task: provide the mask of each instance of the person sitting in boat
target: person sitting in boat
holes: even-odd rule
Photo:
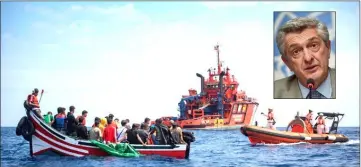
[[[77,127],[79,123],[77,119],[75,119],[74,112],[75,112],[75,108],[74,106],[70,106],[69,109],[69,111],[67,115],[67,128],[66,126],[67,133],[65,133],[69,136],[77,136],[76,131]]]
[[[80,115],[76,118],[80,124],[84,124],[82,125],[86,126],[86,119],[88,112],[89,111],[83,110],[82,113],[82,115]],[[81,123],[79,120],[80,117],[83,117],[83,121]]]
[[[311,110],[309,110],[309,112],[306,116],[306,121],[308,121],[312,126],[313,124],[313,111]]]
[[[148,144],[153,143],[147,139],[150,139],[148,138],[149,134],[149,125],[143,122],[140,126],[140,130],[139,128],[138,133],[143,142]]]
[[[87,128],[86,126],[80,123],[79,123],[76,130],[77,136],[80,140],[81,139],[87,140],[89,138]],[[85,118],[83,117],[79,117],[79,122],[82,122]]]
[[[116,128],[113,126],[111,126],[113,120],[112,119],[108,117],[107,121],[107,125],[104,130],[103,137],[103,139],[106,144],[111,143],[116,143]]]
[[[158,118],[160,119],[156,119],[154,129],[148,134],[152,135],[155,131],[156,132],[155,139],[154,141],[153,139],[153,143],[157,145],[164,145],[171,144],[170,137],[171,139],[169,128],[165,125],[162,123],[162,119]]]
[[[317,134],[322,134],[326,132],[326,128],[325,121],[323,117],[323,113],[320,113],[318,118],[317,121]]]
[[[94,125],[90,131],[89,132],[89,139],[92,140],[101,141],[102,137],[102,133],[99,127],[100,123],[100,118],[98,117],[96,117],[94,121]]]
[[[66,108],[62,107],[58,107],[58,113],[55,117],[55,129],[65,134],[65,122],[66,116],[65,114]]]
[[[171,134],[174,140],[175,144],[183,144],[186,142],[183,139],[183,135],[182,130],[178,125],[177,123],[173,121],[172,125],[170,129]]]
[[[107,119],[105,118],[101,118],[100,120],[99,129],[101,130],[102,134],[104,134],[104,130],[106,126],[107,122]]]
[[[109,114],[108,118],[112,119],[113,121],[112,122],[111,126],[114,126],[117,130],[118,127],[116,122],[114,121],[116,120],[113,120],[114,119],[114,115],[113,114]]]
[[[124,143],[122,142],[127,142],[127,140],[126,131],[128,130],[126,126],[127,122],[124,120],[121,121],[121,125],[117,130],[117,139],[116,137],[117,142]]]
[[[128,142],[131,144],[142,144],[144,147],[146,144],[146,142],[143,142],[139,135],[138,128],[139,130],[140,125],[136,123],[135,122],[132,126],[132,128],[127,130],[126,133]]]
[[[273,112],[273,108],[268,108],[268,114],[266,115],[262,112],[261,114],[267,117],[267,127],[274,130],[275,128],[275,126],[274,126],[276,122],[275,121]]]
[[[39,91],[36,87],[32,92],[32,94],[28,95],[26,102],[26,103],[30,110],[33,110],[37,112],[38,116],[42,119],[43,119],[41,114],[40,105],[37,97],[39,92]]]
[[[54,118],[51,111],[50,111],[45,115],[43,115],[44,121],[46,123],[49,125],[52,125],[54,121]]]

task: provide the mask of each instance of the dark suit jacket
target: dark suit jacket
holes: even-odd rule
[[[302,95],[300,88],[298,84],[298,80],[296,76],[294,75],[293,75],[286,78],[281,79],[274,82],[274,98],[277,99],[288,99],[293,98],[291,99],[297,98],[301,99],[303,98]],[[332,98],[335,98],[336,84],[336,70],[329,67],[331,80],[332,94]]]

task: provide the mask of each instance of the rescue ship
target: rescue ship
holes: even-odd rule
[[[275,130],[270,129],[253,125],[246,125],[240,128],[241,133],[246,136],[247,136],[252,145],[263,143],[264,144],[294,143],[304,142],[314,144],[318,144],[335,143],[339,142],[341,143],[346,142],[350,139],[344,135],[337,132],[339,122],[340,122],[345,114],[337,113],[319,112],[318,115],[322,113],[326,120],[328,119],[333,121],[330,129],[328,132],[321,134],[317,134],[317,122],[313,127],[311,123],[306,120],[306,117],[301,117],[297,114],[294,120],[290,122],[285,131]],[[314,119],[317,120],[319,116]]]
[[[231,75],[229,67],[223,68],[222,64],[220,61],[220,54],[219,45],[216,45],[214,48],[217,53],[217,69],[208,68],[208,79],[199,73],[195,75],[200,78],[200,83],[201,89],[199,94],[196,89],[188,89],[189,95],[183,95],[178,105],[180,114],[180,117],[163,117],[163,123],[169,126],[171,120],[177,122],[180,127],[184,129],[237,129],[242,125],[249,124],[251,121],[253,113],[257,110],[258,104],[255,98],[251,98],[247,96],[245,91],[238,91],[239,84],[234,75]]]
[[[53,155],[55,154],[65,156],[72,156],[76,157],[89,156],[109,156],[109,154],[88,140],[78,140],[63,134],[56,130],[52,127],[44,122],[38,114],[37,112],[26,107],[26,104],[24,103],[26,110],[26,116],[21,118],[16,129],[16,136],[22,136],[25,140],[29,141],[30,149],[30,156],[47,155]],[[142,146],[144,145],[131,144],[132,147],[141,154],[146,155],[157,155],[183,159],[189,158],[190,148],[190,142],[196,141],[193,135],[186,132],[187,133],[183,133],[183,138],[188,144],[164,145],[150,145]]]

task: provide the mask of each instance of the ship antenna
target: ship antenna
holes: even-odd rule
[[[220,51],[219,50],[219,45],[217,42],[217,44],[214,48],[217,52],[217,59],[218,71],[218,75],[221,71],[220,60],[219,55]]]

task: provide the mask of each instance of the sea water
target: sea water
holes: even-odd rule
[[[356,167],[360,166],[360,160],[359,127],[339,128],[339,132],[349,137],[349,142],[345,143],[327,144],[320,145],[316,144],[299,143],[293,144],[264,144],[252,146],[247,138],[237,130],[224,130],[226,131],[208,130],[204,131],[200,130],[194,130],[196,141],[192,143],[191,147],[190,158],[186,160],[157,156],[146,156],[137,158],[99,157],[91,156],[78,158],[74,157],[58,156],[44,156],[32,158],[29,155],[29,144],[20,136],[15,136],[15,127],[1,127],[1,167],[9,166],[20,167],[30,166],[39,167],[64,167],[68,166],[101,167],[123,166],[128,167],[133,167],[138,166],[143,167],[147,166],[162,167],[168,166],[179,167],[201,167],[205,166],[210,167],[228,166],[247,167],[299,167],[314,167],[318,166],[323,167]]]

